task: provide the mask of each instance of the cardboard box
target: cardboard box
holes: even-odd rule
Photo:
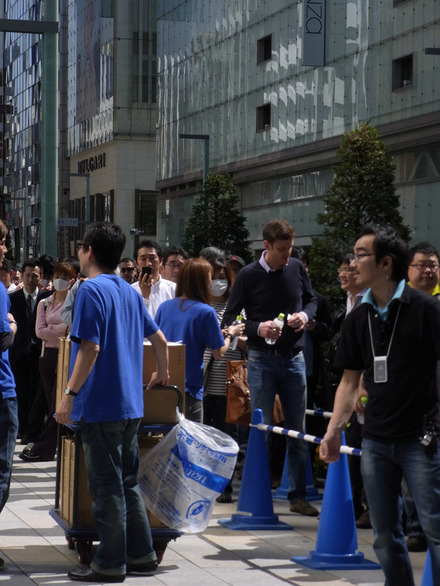
[[[184,414],[185,406],[185,345],[179,344],[168,343],[169,359],[169,385],[173,385],[178,387],[182,394],[182,411]],[[146,394],[150,391],[144,390],[144,416],[143,421],[153,423],[170,423],[168,406],[164,400],[161,410],[161,404],[157,403],[155,407],[154,413],[148,412],[148,408],[152,401],[148,401]],[[143,375],[143,384],[145,385],[149,383],[152,373],[156,371],[157,366],[152,346],[150,343],[144,342]]]
[[[71,343],[70,338],[65,338],[60,338],[59,350],[58,351],[57,374],[56,395],[56,407],[63,397],[65,388],[66,388],[69,376],[69,369],[70,357]]]
[[[169,366],[170,380],[169,384],[177,386],[182,393],[182,412],[184,412],[185,404],[185,345],[168,343],[169,357]],[[71,344],[70,339],[64,338],[60,338],[60,343],[58,356],[56,398],[56,403],[57,407],[63,397],[69,376],[69,368]],[[143,375],[143,384],[146,385],[150,381],[152,373],[156,370],[157,367],[151,343],[144,342]],[[149,419],[148,413],[144,409],[144,420],[153,423],[171,423],[168,419],[161,420],[162,414],[159,403],[157,406],[158,410],[154,417],[154,422]],[[168,411],[168,407],[164,404],[164,416]],[[148,405],[148,400],[144,400],[144,404]]]
[[[83,450],[81,445],[80,447],[77,478],[75,475],[75,457],[77,448],[74,438],[67,436],[62,437],[61,472],[61,482],[60,515],[64,519],[71,525],[78,528],[93,527],[94,523],[92,509],[92,500],[87,489],[87,475]],[[75,483],[77,492],[77,514],[75,520],[73,515],[74,501],[74,489]]]
[[[162,439],[163,435],[147,436],[142,436],[142,435],[138,437],[140,456],[141,457],[147,453]],[[147,515],[149,522],[151,528],[165,528],[168,526],[162,522],[154,515],[147,509]]]

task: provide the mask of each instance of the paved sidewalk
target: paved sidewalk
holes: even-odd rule
[[[292,531],[230,531],[217,524],[218,518],[227,518],[236,511],[236,498],[233,504],[217,504],[209,526],[203,534],[185,535],[168,545],[163,561],[153,576],[127,576],[124,585],[174,586],[240,586],[246,584],[266,586],[286,584],[301,586],[319,585],[332,586],[350,585],[375,586],[384,585],[382,570],[356,570],[320,571],[307,569],[290,561],[293,555],[307,555],[314,547],[319,520],[289,513],[287,503],[282,501],[274,501],[274,508],[280,519],[293,527]],[[5,570],[0,573],[0,584],[15,586],[72,584],[65,573],[79,563],[76,552],[68,549],[63,531],[48,513],[54,502],[55,462],[30,464],[21,461],[17,456],[23,446],[17,446],[15,457],[10,499],[0,517],[0,554],[5,560]],[[366,559],[376,561],[371,545],[372,530],[358,530],[359,550],[363,552]],[[417,585],[421,582],[426,553],[411,554]]]

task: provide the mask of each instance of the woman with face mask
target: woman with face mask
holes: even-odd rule
[[[76,279],[76,272],[73,266],[67,262],[58,262],[54,268],[53,280],[52,284],[54,291],[52,295],[40,301],[37,307],[36,318],[36,336],[42,339],[42,351],[39,361],[39,368],[48,408],[49,417],[41,435],[34,444],[28,444],[19,456],[22,460],[31,462],[50,461],[54,459],[57,441],[57,425],[52,415],[55,411],[56,393],[56,372],[58,357],[59,338],[67,335],[68,329],[61,319],[61,310],[70,288]]]
[[[242,360],[246,349],[246,337],[239,337],[236,349],[229,349],[220,361],[212,361],[212,354],[210,350],[206,350],[204,356],[205,372],[204,415],[204,423],[212,426],[232,436],[236,435],[236,426],[225,423],[226,407],[226,394],[227,360]],[[213,275],[211,287],[211,305],[216,312],[219,325],[221,324],[233,282],[233,274],[224,256],[208,260],[213,268]],[[232,480],[216,500],[225,503],[231,502]]]

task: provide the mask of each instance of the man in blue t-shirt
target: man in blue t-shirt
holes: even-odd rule
[[[9,312],[10,302],[5,286],[0,285],[0,513],[8,500],[13,456],[18,428],[18,412],[14,378],[10,367],[8,350],[12,344],[18,326]],[[0,219],[0,266],[7,251],[5,243],[7,232],[5,224]],[[0,570],[4,570],[4,560],[0,557]]]
[[[69,381],[62,401],[56,412],[57,422],[65,424],[72,421],[81,422],[81,435],[87,471],[89,491],[93,500],[93,512],[100,543],[89,569],[69,571],[71,580],[99,582],[123,582],[126,574],[150,572],[156,569],[157,561],[147,517],[137,481],[139,454],[137,438],[138,427],[143,413],[142,364],[143,360],[143,338],[147,337],[152,345],[158,367],[149,384],[166,384],[168,380],[168,355],[166,339],[148,313],[141,298],[131,286],[114,273],[125,245],[125,235],[118,226],[99,222],[88,229],[78,255],[82,272],[89,278],[79,289],[75,302],[75,312],[71,331],[72,347]]]

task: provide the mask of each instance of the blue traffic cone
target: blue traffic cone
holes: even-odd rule
[[[220,519],[218,523],[232,530],[292,530],[291,526],[278,520],[278,516],[274,514],[273,507],[270,476],[265,441],[265,432],[251,426],[249,437],[242,479],[236,513],[232,515],[230,519]],[[256,409],[252,416],[252,422],[255,426],[263,422],[263,414],[261,409]]]
[[[430,553],[428,548],[422,579],[421,586],[433,586],[433,580],[432,571],[431,558]]]
[[[280,500],[288,500],[288,484],[287,461],[287,453],[284,461],[283,472],[281,481],[281,485],[275,490],[273,494],[273,498]]]
[[[306,479],[306,500],[313,501],[321,500],[322,496],[315,487],[314,483],[309,451],[307,448]],[[287,461],[287,453],[286,455],[283,470],[281,485],[273,492],[273,498],[279,500],[288,500],[288,484]]]
[[[316,542],[316,550],[310,552],[308,557],[291,557],[292,561],[310,568],[326,570],[331,569],[380,569],[379,565],[364,559],[363,553],[356,551],[358,546],[357,539],[352,494],[349,476],[348,461],[346,454],[340,454],[339,461],[329,464]],[[344,435],[342,441],[345,446]]]
[[[306,474],[307,474],[306,479],[306,500],[313,501],[322,500],[322,495],[318,491],[314,485],[314,481],[309,449],[307,447],[307,462],[306,467],[307,465]]]

